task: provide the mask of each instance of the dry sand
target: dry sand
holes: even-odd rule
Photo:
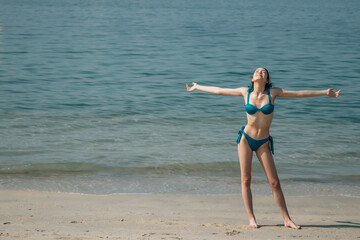
[[[287,197],[287,204],[294,221],[303,227],[300,231],[282,227],[282,218],[272,196],[254,195],[254,207],[260,229],[247,229],[248,220],[242,202],[240,194],[224,195],[187,195],[165,194],[137,194],[105,196],[13,190],[0,190],[0,239],[143,239],[278,239],[360,239],[360,198],[335,196],[297,197]]]

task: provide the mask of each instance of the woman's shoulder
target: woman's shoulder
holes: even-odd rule
[[[280,95],[283,91],[283,89],[278,87],[271,87],[270,89],[270,93],[272,97],[276,97]]]
[[[271,87],[270,90],[271,94],[275,94],[279,93],[283,91],[283,89],[278,87]]]
[[[241,92],[242,96],[245,96],[247,94],[249,87],[239,87],[238,90],[239,91]]]

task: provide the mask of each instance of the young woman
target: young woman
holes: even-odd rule
[[[300,226],[296,225],[291,219],[288,212],[276,169],[272,154],[274,154],[273,147],[273,140],[269,133],[270,126],[273,118],[274,102],[277,97],[294,97],[298,98],[324,96],[335,98],[339,96],[341,90],[334,92],[332,87],[326,90],[314,91],[310,90],[294,91],[290,91],[279,88],[271,88],[271,85],[268,71],[264,68],[258,68],[254,73],[251,82],[253,83],[247,87],[242,87],[233,89],[205,86],[201,86],[194,82],[192,88],[186,84],[187,90],[192,91],[197,90],[220,95],[243,96],[245,103],[245,108],[247,115],[247,125],[242,127],[239,133],[237,141],[238,145],[238,154],[240,163],[242,195],[244,203],[249,219],[249,227],[254,228],[258,228],[253,210],[252,195],[250,187],[251,179],[251,164],[254,150],[264,170],[269,183],[272,189],[274,197],[284,219],[284,226],[300,230]]]

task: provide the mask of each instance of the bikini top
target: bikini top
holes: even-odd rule
[[[259,109],[255,106],[249,103],[250,95],[250,94],[253,90],[252,86],[250,84],[249,86],[247,99],[247,103],[245,106],[246,112],[251,115],[255,114],[257,111],[261,111],[263,114],[267,115],[271,114],[274,110],[274,105],[270,103],[272,102],[271,101],[270,91],[271,90],[267,89],[267,93],[269,98],[269,104],[265,105]]]

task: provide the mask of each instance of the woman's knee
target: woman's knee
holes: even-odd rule
[[[275,180],[269,180],[269,183],[271,187],[273,190],[277,190],[281,188],[280,181],[277,179],[273,179]]]
[[[242,177],[241,181],[242,185],[242,187],[250,187],[251,183],[251,177]]]

